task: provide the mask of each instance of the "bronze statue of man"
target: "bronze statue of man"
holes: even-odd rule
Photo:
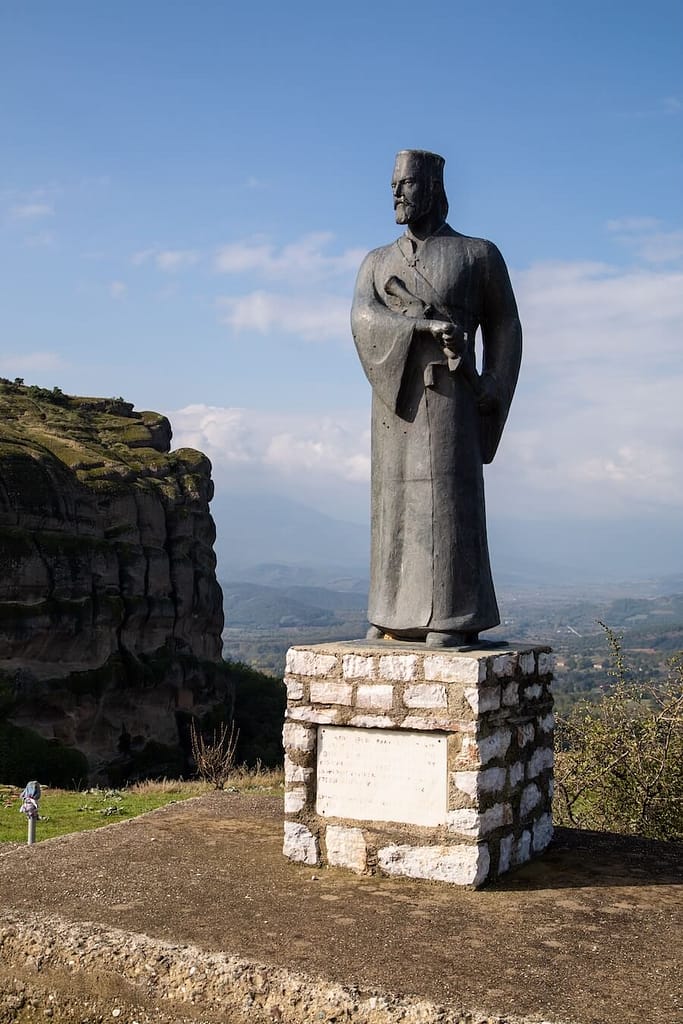
[[[500,623],[491,574],[486,533],[483,466],[494,458],[517,381],[521,357],[521,327],[507,270],[499,250],[489,241],[459,234],[446,223],[448,205],[443,183],[443,157],[422,150],[406,150],[397,155],[392,182],[396,223],[406,225],[406,232],[392,244],[370,251],[359,270],[352,310],[352,328],[360,359],[372,387],[372,539],[368,637],[425,641],[428,647],[459,647],[474,644],[480,632]],[[475,335],[481,330],[481,374],[475,362]]]

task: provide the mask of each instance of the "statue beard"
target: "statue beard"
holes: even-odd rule
[[[410,221],[414,218],[415,210],[414,205],[402,202],[395,203],[395,219],[396,223],[401,225],[410,223]]]

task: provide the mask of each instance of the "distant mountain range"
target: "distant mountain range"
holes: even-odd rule
[[[638,582],[641,594],[675,592],[683,586],[683,520],[623,521],[557,519],[550,521],[522,521],[510,519],[490,519],[489,540],[495,582],[502,586],[584,586],[619,581]],[[217,496],[211,507],[217,530],[216,548],[221,580],[257,583],[266,586],[308,586],[360,591],[367,587],[370,525],[337,520],[303,504],[272,494],[222,494]]]

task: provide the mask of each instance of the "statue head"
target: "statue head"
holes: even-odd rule
[[[395,216],[397,224],[414,224],[428,217],[439,225],[445,221],[448,211],[448,205],[443,182],[444,158],[432,152],[421,150],[404,150],[397,153],[391,184],[394,202]]]

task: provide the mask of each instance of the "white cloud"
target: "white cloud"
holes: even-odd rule
[[[162,250],[156,256],[156,263],[159,269],[163,271],[171,272],[195,265],[199,261],[200,257],[199,253],[195,250]]]
[[[683,259],[683,229],[664,230],[660,220],[650,217],[626,217],[607,222],[607,229],[621,242],[633,250],[641,260],[651,264],[668,263],[677,263]]]
[[[10,207],[10,214],[14,219],[23,220],[31,220],[54,215],[54,208],[50,203],[36,201],[16,204]]]
[[[499,454],[489,473],[492,501],[513,515],[627,516],[679,508],[683,505],[683,395],[683,272],[640,269],[626,271],[600,264],[559,264],[539,266],[515,275],[515,284],[525,329],[525,356],[518,390]]]
[[[122,299],[127,294],[127,285],[123,282],[119,280],[116,280],[109,283],[109,290],[110,296],[115,299]]]
[[[159,247],[151,247],[135,252],[131,257],[131,263],[136,266],[151,263],[163,272],[174,272],[194,266],[201,260],[201,254],[195,249],[163,249]]]
[[[53,248],[56,244],[56,238],[53,232],[47,231],[40,231],[26,236],[23,240],[23,245],[28,248]]]
[[[314,292],[310,295],[298,295],[280,294],[263,291],[254,291],[239,297],[218,297],[217,304],[222,311],[221,322],[229,326],[236,332],[249,331],[265,334],[278,330],[288,334],[293,334],[311,340],[350,337],[349,314],[350,298]]]
[[[213,465],[215,478],[235,486],[248,485],[275,491],[279,488],[294,497],[305,498],[334,512],[342,496],[352,491],[361,508],[365,508],[370,471],[369,434],[369,414],[339,411],[323,416],[284,412],[279,413],[248,409],[192,405],[168,414],[173,426],[175,447],[193,447],[207,454]]]
[[[608,220],[606,224],[608,231],[621,234],[648,232],[659,228],[661,222],[659,219],[647,216],[633,216]]]
[[[657,271],[646,269],[623,270],[597,263],[540,264],[513,276],[528,343],[526,363],[562,366],[573,363],[596,367],[612,376],[622,365],[630,363],[644,364],[678,358],[683,320],[683,271]]]
[[[334,235],[327,232],[310,233],[278,249],[266,238],[259,236],[221,246],[216,253],[215,268],[219,273],[232,274],[255,272],[269,278],[279,279],[304,285],[310,282],[350,273],[356,270],[365,253],[358,249],[347,249],[337,255],[328,255],[324,251],[334,239]]]

